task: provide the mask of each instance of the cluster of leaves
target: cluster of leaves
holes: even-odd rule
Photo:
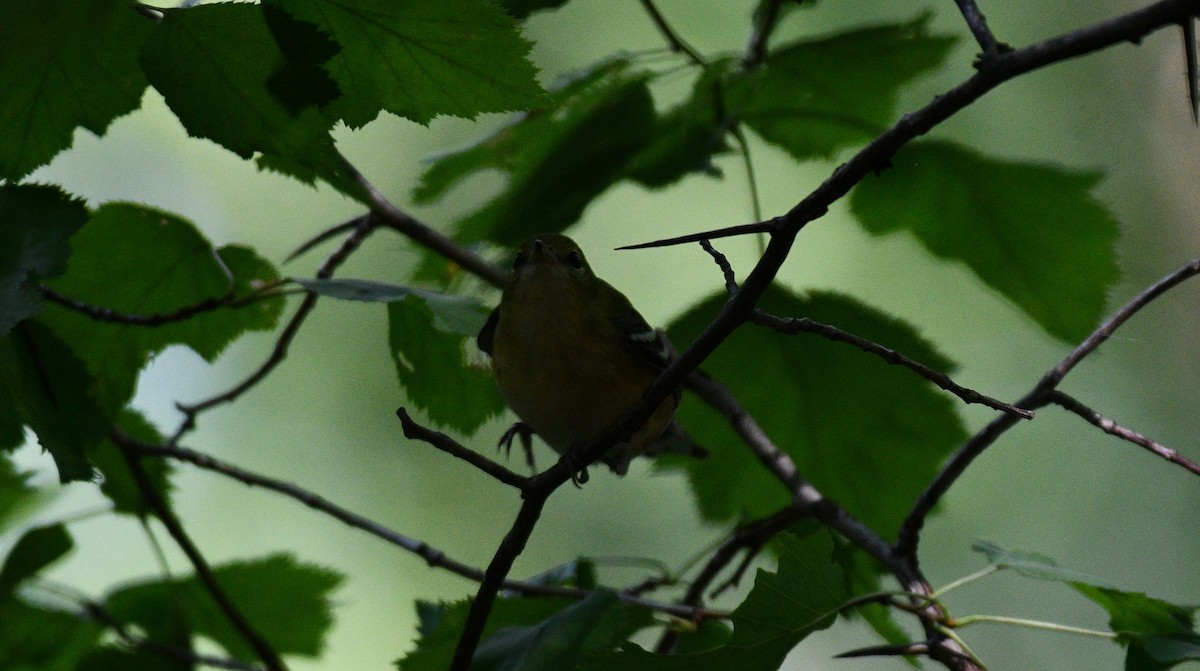
[[[117,514],[151,514],[113,429],[147,443],[163,442],[159,432],[129,407],[139,373],[165,347],[182,344],[210,362],[244,332],[274,329],[284,306],[276,270],[249,247],[211,245],[190,221],[145,205],[113,202],[90,207],[60,188],[19,182],[70,144],[77,127],[102,135],[112,120],[137,108],[148,86],[157,91],[190,134],[305,182],[323,181],[352,198],[370,202],[367,184],[335,146],[329,130],[338,122],[357,129],[385,111],[424,123],[437,116],[525,110],[476,144],[434,161],[412,193],[417,203],[445,198],[462,179],[482,171],[500,171],[505,187],[449,227],[459,242],[513,245],[535,232],[567,230],[599,195],[624,180],[661,189],[691,175],[721,175],[715,164],[732,130],[745,128],[799,160],[828,159],[868,141],[895,119],[899,91],[946,62],[955,40],[931,33],[927,16],[773,45],[764,61],[752,65],[727,55],[693,65],[694,86],[682,100],[656,101],[660,72],[633,56],[616,55],[541,89],[517,21],[566,0],[340,0],[279,0],[155,10],[115,0],[71,4],[0,0],[0,233],[0,465],[0,532],[10,531],[38,493],[6,457],[32,433],[53,458],[62,481],[95,479]],[[961,145],[931,139],[905,148],[884,178],[863,183],[852,193],[851,208],[865,229],[876,235],[905,231],[938,256],[962,264],[1052,336],[1070,342],[1084,336],[1100,317],[1106,290],[1116,278],[1114,220],[1090,193],[1098,174],[989,158]],[[814,483],[882,535],[894,535],[902,512],[965,432],[950,400],[923,380],[838,344],[742,329],[708,360],[705,369],[724,381]],[[581,602],[501,598],[477,658],[479,668],[732,668],[774,668],[805,635],[830,625],[846,599],[878,588],[877,567],[823,531],[779,540],[776,572],[759,571],[754,589],[726,626],[710,623],[684,639],[677,657],[656,657],[625,641],[653,623],[647,613],[602,588]],[[178,668],[141,640],[187,654],[203,636],[240,660],[254,657],[194,578],[165,578],[116,588],[96,604],[77,599],[73,610],[35,600],[21,589],[73,546],[64,524],[23,530],[0,571],[0,666],[19,668]],[[389,338],[400,384],[430,420],[468,436],[503,408],[489,379],[467,363],[466,346],[487,313],[479,300],[430,290],[306,279],[304,289],[335,297],[388,302]],[[282,653],[316,655],[330,622],[329,596],[339,578],[288,558],[275,556],[216,568],[217,578],[267,640]],[[1109,608],[1135,669],[1155,669],[1198,656],[1191,611],[1136,595],[1080,584],[1081,593]],[[725,525],[777,509],[787,498],[749,454],[725,449],[704,462],[664,461],[663,467],[686,472],[704,518]],[[954,365],[911,327],[847,295],[803,294],[776,285],[759,306],[772,313],[833,323],[950,373]],[[465,616],[466,604],[424,605],[418,649],[398,664],[405,671],[444,668]],[[716,293],[678,316],[668,333],[681,347],[696,337],[724,301]],[[710,410],[692,402],[680,414],[691,432],[714,444],[737,444],[726,424]],[[169,495],[167,462],[147,461],[150,487]],[[889,641],[904,634],[878,610],[867,618]],[[113,315],[172,315],[154,329]],[[47,296],[65,296],[77,306],[47,305]],[[105,627],[131,634],[114,645]],[[430,277],[431,259],[413,277]],[[188,310],[215,300],[220,308]]]

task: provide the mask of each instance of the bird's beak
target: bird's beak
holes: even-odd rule
[[[549,250],[545,243],[539,239],[534,239],[530,256],[530,260],[536,262],[544,262],[549,257]]]

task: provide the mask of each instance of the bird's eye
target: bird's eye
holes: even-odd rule
[[[582,255],[576,251],[571,251],[567,256],[567,262],[572,268],[579,269],[583,268],[584,264]]]
[[[525,264],[526,260],[526,256],[523,252],[519,252],[514,256],[513,266],[513,270],[518,270]]]

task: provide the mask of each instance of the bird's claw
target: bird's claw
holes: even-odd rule
[[[532,428],[527,424],[523,422],[516,422],[505,431],[500,438],[496,449],[505,451],[506,456],[510,456],[514,439],[519,438],[524,452],[527,464],[532,472],[536,470],[533,456],[531,439],[533,432]]]

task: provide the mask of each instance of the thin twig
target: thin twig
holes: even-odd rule
[[[251,647],[269,671],[286,671],[287,667],[273,647],[246,618],[221,587],[205,558],[150,480],[141,464],[141,456],[136,448],[140,443],[119,429],[114,428],[110,436],[120,449],[143,499],[164,526],[191,563],[197,577],[230,624]]]
[[[483,570],[454,559],[426,543],[402,534],[340,506],[309,490],[291,483],[249,471],[206,454],[180,446],[156,445],[135,442],[130,444],[129,448],[144,456],[182,461],[254,487],[259,487],[284,495],[349,526],[363,531],[421,558],[431,567],[443,569],[478,583],[484,576]],[[680,617],[691,619],[727,618],[729,613],[719,610],[691,607],[641,598],[633,589],[617,593],[623,602]],[[503,590],[533,596],[583,598],[593,593],[588,590],[505,579]]]
[[[123,643],[131,647],[145,650],[159,656],[189,665],[199,665],[238,671],[260,671],[261,667],[231,658],[203,654],[186,648],[164,644],[158,641],[133,634],[128,628],[107,610],[102,604],[89,600],[85,600],[80,604],[88,616],[112,630]]]
[[[411,216],[392,203],[364,176],[351,166],[349,170],[352,178],[364,191],[377,224],[395,231],[422,246],[449,260],[496,287],[503,287],[509,277],[506,270],[488,261],[465,246]]]
[[[752,313],[750,321],[757,325],[768,327],[785,334],[814,333],[833,341],[849,344],[882,359],[890,365],[899,365],[911,370],[940,388],[953,394],[968,404],[980,404],[1009,414],[1021,419],[1032,419],[1034,412],[999,400],[955,383],[949,376],[912,359],[892,349],[830,325],[804,318],[780,317],[757,309]]]
[[[733,560],[744,550],[750,548],[760,548],[778,534],[807,516],[798,506],[789,505],[770,515],[744,525],[732,531],[729,536],[712,554],[690,585],[680,602],[684,605],[697,606],[701,603],[708,588]],[[661,637],[655,649],[658,654],[667,654],[672,651],[678,638],[678,633],[668,629]]]
[[[672,246],[741,235],[765,233],[772,233],[778,226],[779,222],[776,218],[764,221],[729,227],[636,244],[617,247],[616,250],[632,250]]]
[[[528,484],[529,479],[511,471],[502,465],[483,456],[478,453],[463,446],[446,434],[431,430],[416,423],[408,414],[405,408],[397,408],[396,414],[402,423],[404,435],[408,438],[422,441],[468,463],[503,483],[519,489],[524,489]]]
[[[1170,289],[1200,273],[1200,258],[1191,261],[1141,292],[1116,311],[1044,376],[1034,388],[1015,404],[1019,407],[1036,410],[1050,402],[1052,394],[1067,374],[1111,336],[1120,326],[1147,305]],[[908,558],[915,564],[920,531],[928,514],[973,461],[1018,421],[1013,415],[1003,415],[998,417],[973,436],[954,453],[920,496],[901,525],[895,551]]]
[[[727,292],[731,295],[736,292],[738,287],[734,271],[728,259],[720,252],[715,249],[709,240],[700,240],[700,246],[712,257],[722,272],[724,279]]]
[[[126,313],[107,308],[92,305],[64,295],[45,285],[38,285],[38,289],[44,298],[70,310],[81,313],[94,320],[128,325],[154,327],[189,319],[199,314],[212,311],[224,307],[237,300],[232,289],[224,295],[211,297],[168,313],[140,314]]]
[[[742,69],[751,69],[764,61],[767,54],[767,43],[777,24],[782,4],[787,0],[772,0],[760,5],[761,11],[756,17],[750,38],[742,58]]]
[[[173,445],[186,433],[194,428],[197,415],[216,406],[233,401],[255,386],[286,358],[291,343],[317,302],[319,295],[309,291],[277,339],[270,355],[255,371],[229,390],[194,404],[177,403],[177,408],[186,416],[170,441]],[[373,216],[359,219],[355,230],[334,253],[329,256],[316,273],[317,279],[328,279],[333,273],[362,243],[374,230],[377,224]]]
[[[684,54],[695,64],[705,68],[707,64],[704,58],[689,45],[675,32],[655,5],[652,0],[639,0],[656,27],[666,40],[670,48],[674,52]]]
[[[1073,397],[1055,389],[1050,395],[1049,401],[1081,417],[1104,432],[1141,447],[1150,452],[1195,474],[1200,476],[1200,465],[1182,456],[1178,452],[1159,443],[1102,415]]]
[[[301,244],[284,259],[284,264],[288,263],[328,240],[343,234],[351,233],[363,223],[363,219],[371,215],[367,213],[356,217],[350,220],[324,230]]]
[[[834,659],[842,659],[881,656],[920,656],[927,655],[930,650],[929,642],[914,642],[901,644],[884,644],[859,648],[834,655]]]
[[[988,26],[985,18],[974,0],[955,0],[960,12],[983,52],[983,57],[987,58],[994,54],[1011,48],[999,43]]]

